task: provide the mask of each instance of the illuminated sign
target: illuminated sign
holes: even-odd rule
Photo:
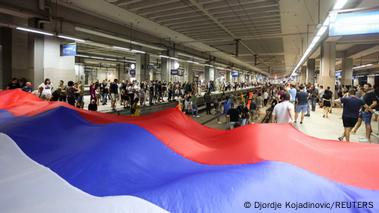
[[[171,75],[178,75],[179,74],[179,70],[177,69],[171,69]]]
[[[136,70],[134,69],[132,69],[129,71],[130,75],[130,76],[135,77],[136,74]]]
[[[63,44],[65,45],[61,45],[61,56],[76,56],[77,51],[77,47],[76,44]]]
[[[239,75],[238,71],[232,71],[232,77],[238,77]]]
[[[342,13],[338,13],[331,16],[329,31],[329,36],[333,36],[352,35],[366,34],[379,33],[379,10],[371,10],[367,11],[358,12]]]

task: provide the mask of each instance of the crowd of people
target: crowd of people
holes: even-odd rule
[[[139,115],[141,107],[154,105],[159,103],[177,101],[185,99],[191,96],[194,100],[204,92],[209,94],[217,90],[227,91],[245,88],[253,85],[245,83],[229,83],[217,84],[217,89],[213,80],[207,83],[195,82],[191,83],[171,82],[160,81],[156,80],[152,81],[141,81],[143,82],[125,80],[119,81],[115,78],[113,81],[107,80],[91,82],[89,86],[89,92],[90,100],[88,106],[89,110],[97,111],[100,105],[107,105],[110,101],[111,109],[116,112],[117,105],[124,107],[125,110],[130,110],[131,114]],[[15,78],[8,84],[7,89],[13,89],[20,88],[25,91],[32,93],[44,100],[66,102],[73,106],[80,108],[84,108],[84,102],[85,88],[81,81],[74,82],[69,80],[66,85],[62,79],[56,88],[48,78],[42,83],[36,87],[35,91],[31,82],[27,82],[24,78],[20,79]],[[194,109],[197,106],[193,104]]]
[[[335,88],[337,94],[333,94],[330,87],[325,88],[321,85],[315,85],[311,84],[305,85],[299,85],[291,84],[280,88],[282,94],[278,94],[278,98],[280,103],[275,106],[272,113],[272,121],[279,123],[297,123],[300,115],[300,124],[304,123],[304,116],[310,116],[310,112],[315,111],[317,103],[323,110],[323,118],[328,118],[333,106],[343,106],[342,119],[344,130],[341,136],[337,140],[344,141],[342,140],[350,141],[350,135],[351,133],[355,134],[364,121],[366,131],[365,136],[368,142],[371,142],[370,138],[372,131],[371,123],[374,112],[379,110],[379,88],[375,87],[368,83],[361,86],[340,86]],[[376,113],[373,121],[377,121],[378,117]]]
[[[205,87],[197,82],[189,83],[154,81],[143,81],[143,82],[113,79],[113,81],[108,80],[91,82],[89,88],[90,103],[88,105],[88,110],[97,111],[99,105],[107,105],[109,101],[113,111],[118,104],[128,110],[134,115],[139,115],[140,109],[146,105],[152,105],[164,102],[177,102],[179,109],[185,113],[194,117],[199,117],[199,97],[203,98],[206,114],[214,114],[220,124],[220,118],[223,114],[226,119],[226,126],[230,129],[259,121],[261,115],[270,114],[271,122],[284,123],[303,124],[305,116],[310,116],[312,111],[316,110],[317,105],[323,109],[323,118],[328,119],[334,105],[343,107],[342,120],[344,128],[343,134],[337,139],[349,141],[351,132],[354,135],[364,122],[366,132],[365,137],[369,142],[372,131],[371,121],[375,111],[379,111],[379,88],[375,87],[368,83],[361,86],[335,87],[336,94],[333,93],[330,87],[325,88],[321,85],[313,84],[295,84],[275,85],[267,84],[226,83],[217,89],[213,82],[208,82]],[[20,88],[26,92],[30,92],[44,100],[66,102],[71,105],[80,108],[84,108],[84,84],[80,81],[68,81],[66,85],[62,79],[56,88],[48,78],[34,89],[33,84],[23,79],[13,78],[6,89]],[[254,90],[244,94],[234,95],[225,95],[227,91],[245,88],[250,86],[255,86]],[[215,90],[219,90],[219,95],[211,95]],[[379,118],[375,113],[374,122]],[[267,107],[265,112],[264,107]]]

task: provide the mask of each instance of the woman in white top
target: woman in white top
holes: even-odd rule
[[[51,79],[46,78],[44,82],[45,83],[40,84],[38,88],[42,88],[41,97],[42,98],[48,100],[50,100],[52,96],[52,91],[54,87],[53,86],[50,80]]]

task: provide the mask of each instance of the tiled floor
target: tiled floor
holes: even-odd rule
[[[303,125],[298,123],[294,126],[298,128],[298,129],[306,134],[319,138],[337,140],[337,138],[341,136],[343,132],[342,115],[342,108],[334,108],[332,114],[329,115],[329,118],[322,118],[323,112],[321,108],[317,108],[315,112],[311,112],[311,117],[305,117]],[[352,142],[365,142],[365,127],[363,123],[358,130],[356,134],[352,134],[350,138]],[[378,122],[372,121],[372,127],[374,132],[377,133],[378,131]],[[372,142],[378,143],[378,138],[373,136],[371,138]]]
[[[342,135],[343,131],[343,126],[341,117],[342,113],[342,108],[334,108],[332,114],[329,115],[329,118],[322,118],[323,112],[321,108],[317,108],[315,112],[311,112],[311,117],[305,117],[303,124],[299,124],[300,118],[295,126],[296,128],[306,134],[315,137],[323,139],[328,139],[335,140]],[[351,142],[365,142],[365,127],[363,123],[355,135],[351,135]],[[221,117],[222,124],[218,124],[216,120],[214,120],[204,125],[214,128],[221,129],[226,129],[225,118],[226,117],[222,116]],[[204,113],[202,113],[200,118],[193,118],[201,123],[206,120],[211,118],[211,116]],[[378,129],[378,122],[372,121],[372,126],[375,133],[379,132]],[[373,143],[378,143],[378,138],[372,135],[371,139]]]

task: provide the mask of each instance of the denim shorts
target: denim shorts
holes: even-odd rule
[[[297,113],[302,112],[306,113],[308,110],[308,105],[306,104],[304,105],[297,105],[295,110],[296,112]]]
[[[365,124],[371,124],[372,113],[370,112],[362,112],[362,120],[363,120]]]

